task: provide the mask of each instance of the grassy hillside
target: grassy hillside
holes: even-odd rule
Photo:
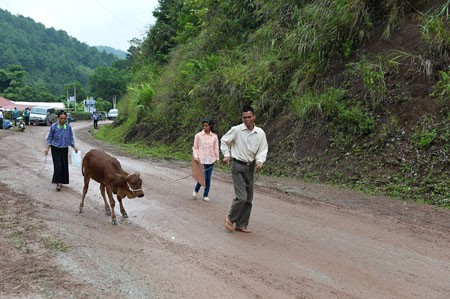
[[[265,172],[272,175],[289,176],[347,186],[354,189],[385,194],[443,206],[449,206],[449,142],[450,44],[449,1],[364,1],[360,0],[266,1],[250,0],[217,2],[208,0],[186,1],[162,1],[155,14],[157,21],[141,45],[140,55],[134,58],[134,82],[126,98],[121,103],[122,116],[106,134],[124,142],[169,149],[169,154],[182,153],[189,155],[194,135],[200,128],[200,120],[207,115],[214,118],[218,135],[224,134],[230,126],[239,123],[241,106],[251,103],[256,109],[259,125],[267,131],[270,148]]]

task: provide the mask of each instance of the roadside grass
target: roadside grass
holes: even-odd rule
[[[26,253],[30,253],[31,251],[31,249],[27,243],[27,242],[23,235],[19,232],[15,230],[11,233],[10,237],[15,247]]]
[[[54,251],[59,252],[67,252],[68,250],[68,245],[61,241],[56,239],[52,236],[46,235],[47,236],[42,236],[41,238],[46,247]]]
[[[184,160],[189,161],[191,158],[191,154],[175,150],[169,146],[161,144],[156,146],[150,147],[141,142],[127,143],[123,143],[120,139],[121,135],[119,134],[115,136],[112,133],[113,130],[110,125],[105,126],[101,126],[98,131],[91,132],[94,138],[102,141],[112,145],[119,149],[119,150],[138,158],[158,158],[180,160]]]

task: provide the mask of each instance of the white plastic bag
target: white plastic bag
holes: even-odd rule
[[[74,167],[81,168],[81,152],[79,149],[77,153],[73,149],[71,157],[72,166]]]

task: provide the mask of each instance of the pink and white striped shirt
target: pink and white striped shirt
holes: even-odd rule
[[[219,159],[219,147],[217,134],[211,132],[207,135],[203,129],[202,131],[196,134],[194,139],[193,154],[194,158],[199,158],[201,164],[212,164]]]

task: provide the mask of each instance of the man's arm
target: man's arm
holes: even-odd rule
[[[261,139],[259,148],[255,158],[256,158],[256,167],[258,170],[262,168],[263,164],[266,160],[267,155],[268,151],[268,145],[266,137],[265,132],[261,130],[261,134],[263,134],[263,136]]]
[[[223,155],[224,156],[223,161],[224,163],[228,165],[230,164],[231,150],[231,145],[234,139],[234,131],[232,127],[226,134],[222,136],[220,148]]]

